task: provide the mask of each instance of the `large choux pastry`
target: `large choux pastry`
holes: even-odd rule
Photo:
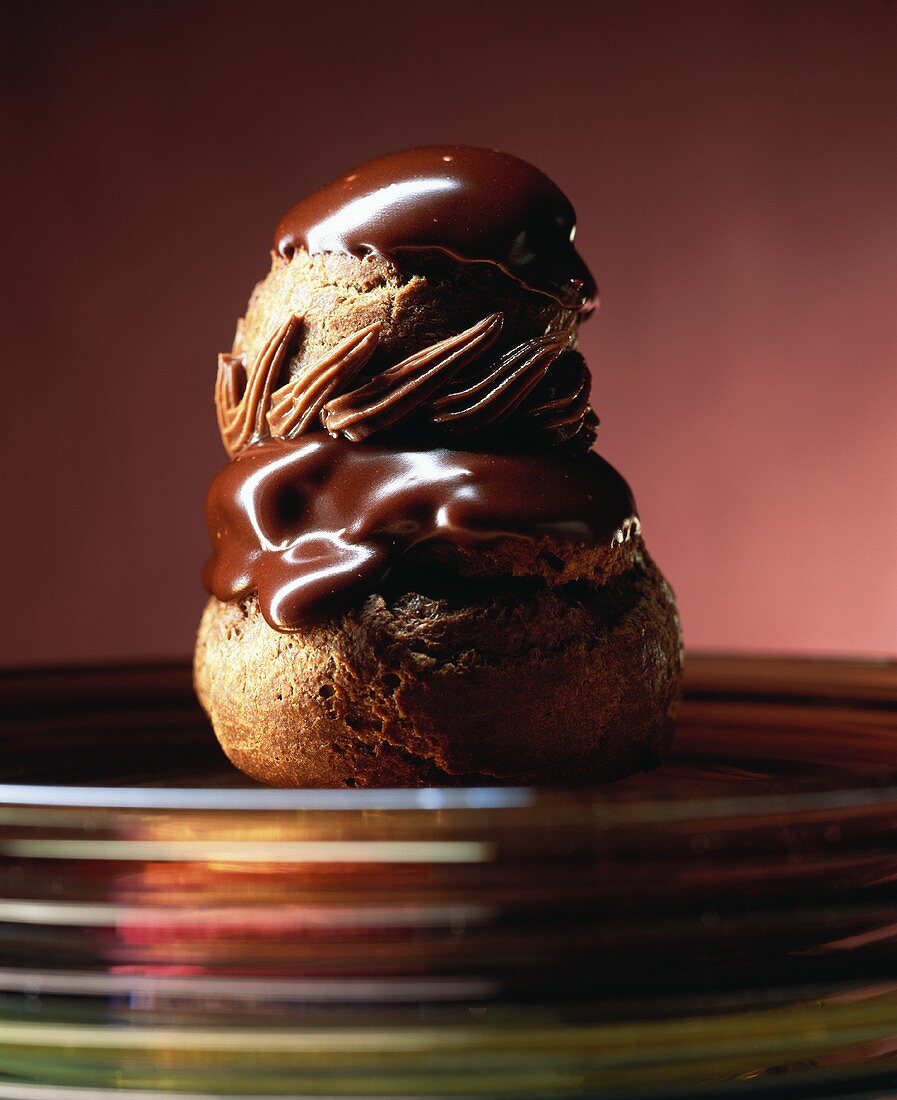
[[[672,738],[679,700],[681,639],[673,595],[645,548],[631,493],[623,478],[592,449],[598,422],[589,405],[591,375],[576,348],[577,325],[594,309],[596,286],[573,246],[574,213],[567,199],[541,172],[514,157],[488,150],[448,146],[407,151],[371,161],[301,201],[278,225],[270,274],[256,287],[230,353],[220,356],[215,399],[221,433],[231,460],[211,485],[206,509],[213,551],[205,576],[211,596],[198,633],[194,665],[197,692],[228,758],[251,777],[278,786],[318,787],[596,783],[657,765]]]

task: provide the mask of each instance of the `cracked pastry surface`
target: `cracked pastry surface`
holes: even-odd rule
[[[400,426],[405,439],[412,433],[433,443],[483,436],[545,442],[564,441],[591,430],[594,420],[589,407],[590,373],[576,347],[575,313],[518,286],[493,269],[445,270],[445,260],[435,256],[413,261],[426,272],[400,271],[392,264],[372,257],[315,257],[298,250],[287,264],[275,255],[269,277],[257,286],[245,318],[240,321],[231,353],[220,354],[215,393],[219,427],[226,448],[232,457],[254,440],[272,437],[290,439],[321,428],[357,443]]]
[[[472,579],[427,554],[356,608],[300,633],[274,631],[262,617],[255,597],[227,604],[211,598],[203,618],[195,663],[197,689],[232,763],[255,779],[277,786],[421,786],[492,782],[578,785],[603,781],[657,765],[672,737],[678,711],[679,629],[671,592],[637,538],[599,563],[588,554],[547,583],[543,558],[533,552],[526,575],[520,546],[516,548],[518,575],[508,574],[500,553]]]

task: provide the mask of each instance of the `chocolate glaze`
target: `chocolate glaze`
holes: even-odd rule
[[[545,535],[577,544],[594,545],[627,537],[637,527],[632,496],[624,479],[594,452],[571,460],[555,453],[493,454],[444,450],[400,451],[316,435],[294,442],[272,441],[251,445],[217,475],[208,492],[207,518],[213,549],[205,574],[206,586],[220,601],[232,601],[257,591],[263,616],[272,627],[288,633],[359,602],[384,579],[402,555],[412,547],[427,540],[446,540],[466,547],[508,537],[536,540]]]
[[[567,308],[589,313],[594,307],[597,291],[594,279],[574,247],[575,213],[568,199],[548,177],[524,161],[498,151],[460,146],[433,146],[390,154],[370,161],[307,196],[284,216],[276,229],[275,246],[281,257],[290,258],[298,246],[311,253],[336,252],[360,256],[371,253],[390,259],[405,251],[440,251],[460,261],[492,263],[529,288],[552,297]]]

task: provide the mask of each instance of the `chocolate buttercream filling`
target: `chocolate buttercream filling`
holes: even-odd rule
[[[282,257],[289,260],[299,247],[310,253],[337,252],[361,257],[369,253],[397,261],[403,252],[440,251],[463,263],[490,263],[531,290],[551,296],[565,308],[587,314],[593,310],[598,292],[593,277],[573,245],[576,215],[568,199],[547,176],[521,159],[493,150],[458,146],[433,146],[393,153],[368,162],[307,196],[284,216],[276,229],[275,248]]]
[[[371,376],[363,375],[380,338],[380,323],[369,324],[348,337],[279,389],[273,388],[301,325],[301,316],[294,314],[276,328],[248,369],[242,356],[220,355],[214,399],[223,443],[231,456],[263,438],[293,438],[322,428],[357,443],[381,433],[398,431],[404,442],[423,439],[435,446],[452,436],[464,437],[467,446],[516,438],[523,447],[534,443],[561,444],[590,430],[589,395],[591,378],[582,356],[570,347],[570,335],[563,331],[543,334],[524,341],[497,358],[490,351],[504,324],[502,313],[493,313],[463,332],[433,343]]]
[[[383,581],[403,555],[418,544],[439,539],[469,548],[509,537],[535,541],[546,536],[582,546],[627,539],[638,523],[631,491],[619,473],[593,451],[572,459],[555,452],[496,454],[449,450],[396,450],[320,435],[293,441],[268,441],[249,446],[215,477],[207,498],[207,517],[213,552],[205,571],[206,586],[220,601],[233,601],[257,592],[262,613],[271,627],[284,632],[295,631],[360,602]]]

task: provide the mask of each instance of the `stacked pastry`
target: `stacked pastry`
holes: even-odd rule
[[[278,225],[270,274],[255,288],[230,353],[220,356],[215,396],[221,434],[231,461],[212,483],[206,509],[213,550],[205,577],[211,596],[200,627],[194,663],[198,694],[231,761],[255,779],[281,786],[392,786],[482,783],[590,784],[655,765],[672,738],[679,698],[681,639],[672,593],[646,551],[632,497],[624,479],[592,449],[598,421],[589,407],[591,376],[576,346],[577,325],[595,308],[595,284],[573,245],[574,213],[565,196],[537,169],[504,153],[463,147],[432,147],[383,157],[354,170],[298,203]]]

